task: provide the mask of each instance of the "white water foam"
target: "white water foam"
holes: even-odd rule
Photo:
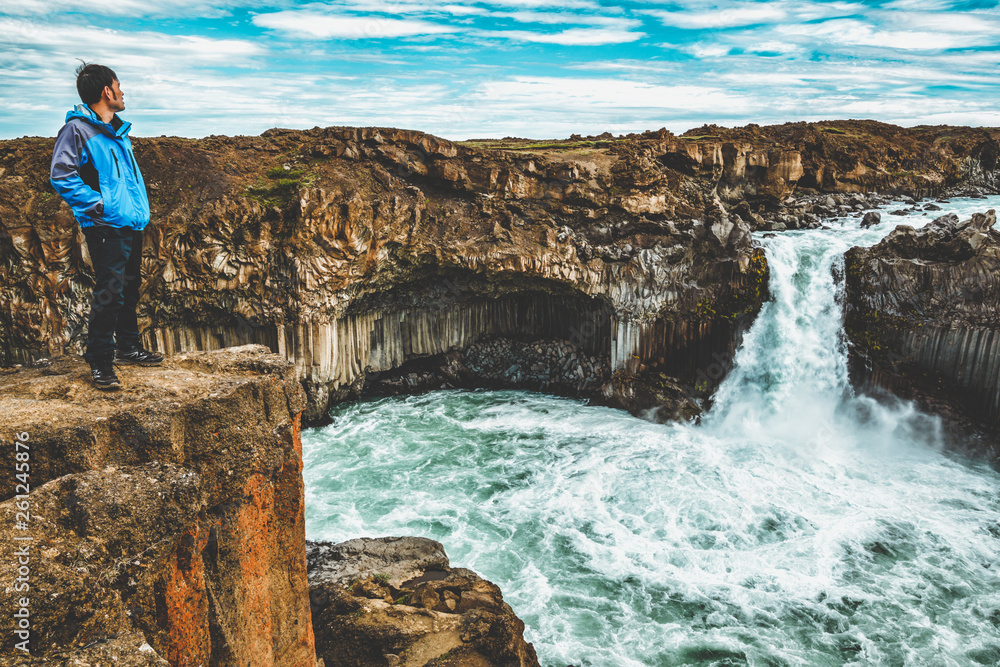
[[[711,412],[700,426],[650,424],[618,411],[532,392],[451,391],[338,405],[331,426],[303,433],[308,538],[338,541],[364,535],[422,535],[443,541],[454,564],[472,568],[499,585],[525,625],[544,665],[644,666],[663,665],[1000,665],[1000,475],[986,467],[941,455],[938,422],[905,403],[883,404],[853,393],[848,384],[833,268],[848,246],[872,244],[905,219],[884,215],[882,226],[860,231],[857,220],[839,221],[826,230],[788,232],[766,239],[773,297],[749,332]],[[962,218],[1000,203],[994,199],[950,204]]]

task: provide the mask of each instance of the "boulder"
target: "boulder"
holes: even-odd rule
[[[975,214],[968,220],[961,222],[954,212],[938,218],[922,228],[915,228],[905,225],[899,226],[880,243],[871,250],[877,253],[884,253],[905,259],[918,259],[926,261],[959,262],[971,258],[983,244],[996,221],[995,211],[991,210],[987,212]]]
[[[878,211],[868,211],[864,216],[861,222],[861,228],[868,228],[880,224],[881,220],[881,213]]]
[[[429,539],[413,537],[387,537],[383,538],[360,538],[337,544],[322,542],[310,543],[307,550],[312,615],[318,655],[328,667],[421,667],[428,664],[437,667],[539,667],[533,646],[523,639],[524,624],[504,600],[499,588],[469,569],[451,567],[441,543]]]

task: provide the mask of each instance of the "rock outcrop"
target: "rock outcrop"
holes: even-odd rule
[[[26,641],[35,665],[235,665],[312,667],[316,664],[306,574],[300,421],[306,398],[289,364],[259,345],[229,350],[175,355],[159,368],[121,368],[124,389],[105,393],[92,387],[88,366],[78,357],[64,357],[27,368],[0,370],[0,437],[7,452],[0,478],[2,524],[0,546],[0,602],[6,610],[0,664],[26,664],[12,639],[23,624],[14,611],[27,608]]]
[[[539,667],[533,646],[523,639],[524,626],[504,600],[498,587],[465,568],[452,568],[441,544],[427,538],[360,538],[338,544],[310,543],[308,550],[310,589],[318,656],[330,667]]]
[[[988,437],[959,441],[971,443],[969,453],[994,462],[1000,461],[1000,445],[996,436],[1000,429],[1000,257],[1000,234],[994,228],[996,213],[992,210],[962,222],[953,214],[941,217],[919,230],[903,224],[873,248],[852,248],[846,255],[845,329],[850,341],[852,380],[864,388],[879,387],[905,397],[913,397],[966,430],[984,432]]]
[[[739,128],[726,128],[710,125],[688,131],[679,138],[688,141],[688,169],[721,171],[718,190],[720,198],[727,204],[762,197],[780,201],[795,190],[831,193],[887,193],[922,198],[933,196],[958,188],[965,194],[975,193],[981,188],[994,193],[1000,185],[1000,175],[997,170],[1000,153],[1000,133],[997,129],[936,126],[901,127],[868,120],[801,122],[763,127],[753,124]]]
[[[454,143],[414,131],[379,128],[330,128],[305,131],[271,130],[258,137],[136,139],[136,153],[147,177],[153,214],[143,250],[143,296],[140,323],[147,346],[169,354],[259,342],[292,361],[310,399],[304,418],[319,421],[332,401],[359,395],[377,374],[398,372],[408,363],[460,352],[491,339],[569,343],[607,371],[584,389],[608,404],[664,415],[682,414],[712,393],[717,380],[706,382],[704,369],[733,354],[743,331],[766,298],[767,263],[748,235],[752,228],[785,229],[800,217],[869,204],[851,199],[870,191],[928,195],[956,187],[996,187],[998,143],[995,131],[964,128],[899,128],[865,120],[728,129],[708,126],[677,136],[665,132],[542,143],[523,140]],[[81,350],[92,275],[80,232],[46,179],[52,140],[22,139],[0,143],[0,366]],[[834,193],[820,203],[789,198],[796,193]],[[631,381],[643,381],[650,390],[620,391]],[[680,391],[679,402],[655,403]]]
[[[732,354],[739,333],[759,308],[767,282],[762,250],[752,247],[746,222],[728,216],[709,186],[701,183],[683,196],[683,220],[671,224],[662,203],[670,186],[657,166],[632,165],[629,154],[574,149],[536,152],[480,150],[414,132],[375,128],[330,128],[305,132],[272,130],[257,138],[157,139],[136,142],[137,156],[147,174],[154,216],[144,247],[141,325],[147,346],[167,353],[259,342],[292,360],[310,398],[306,418],[322,418],[331,401],[360,393],[369,374],[395,370],[408,361],[464,349],[488,338],[561,339],[598,354],[608,371],[653,369],[683,376],[716,353]],[[3,145],[0,215],[6,236],[0,238],[1,336],[8,364],[80,349],[91,281],[86,249],[68,211],[46,185],[47,140],[20,140]]]

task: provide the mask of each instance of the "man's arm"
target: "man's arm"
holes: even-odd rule
[[[99,190],[94,189],[84,181],[80,171],[88,164],[83,138],[74,124],[67,124],[60,131],[56,139],[50,171],[50,182],[56,190],[71,207],[78,218],[85,217],[100,221],[103,215],[103,201],[96,178],[94,180]]]

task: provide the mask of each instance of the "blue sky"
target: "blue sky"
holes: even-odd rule
[[[0,0],[0,34],[5,66],[0,73],[0,138],[56,134],[67,109],[77,103],[73,74],[78,58],[109,65],[118,72],[135,135],[257,134],[270,127],[373,125],[418,129],[452,139],[512,136],[554,138],[611,131],[616,134],[663,128],[677,132],[706,123],[734,125],[843,118],[869,118],[909,126],[920,124],[1000,125],[1000,2],[917,0],[870,1],[608,2],[601,0],[444,0],[443,4],[414,0],[243,3],[225,0]]]

